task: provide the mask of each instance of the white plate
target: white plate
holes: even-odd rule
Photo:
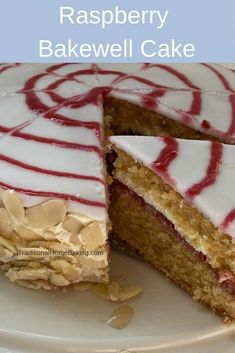
[[[107,320],[116,305],[96,298],[89,292],[80,293],[69,290],[65,293],[61,290],[55,291],[35,291],[19,287],[8,282],[5,278],[1,277],[0,296],[0,353],[15,353],[28,352],[32,353],[101,352],[138,352],[199,353],[231,353],[235,351],[235,325],[224,325],[219,318],[202,305],[192,301],[190,297],[167,280],[149,266],[139,261],[114,253],[112,257],[113,274],[118,275],[126,274],[128,279],[127,283],[141,285],[144,289],[144,293],[130,303],[135,308],[135,315],[128,327],[122,330],[116,330],[106,325],[103,320]]]

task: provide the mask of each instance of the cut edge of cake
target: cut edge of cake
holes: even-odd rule
[[[195,298],[208,304],[227,320],[235,320],[235,303],[234,299],[235,289],[234,249],[233,237],[230,233],[212,223],[210,219],[187,197],[182,196],[179,192],[177,180],[173,180],[173,176],[182,178],[182,174],[177,170],[182,164],[177,165],[175,159],[182,150],[175,153],[174,149],[166,148],[163,137],[150,137],[116,136],[110,138],[116,157],[113,175],[114,181],[111,187],[111,203],[110,216],[113,226],[113,232],[137,251],[149,262],[162,271],[187,291]],[[207,141],[187,141],[168,137],[172,143],[176,142],[189,149],[199,143],[200,149],[191,153],[194,157],[198,154],[199,158],[195,162],[197,167],[200,162],[207,171],[209,161],[204,153],[205,161],[200,160],[202,148],[209,148],[213,142]],[[226,165],[223,171],[223,182],[228,182],[227,174],[229,169],[233,176],[235,172],[232,165]],[[216,146],[227,150],[235,147],[220,144],[216,141]],[[188,174],[187,183],[193,170],[187,170],[187,166],[180,170]],[[196,180],[201,171],[199,171],[190,177]],[[184,163],[190,163],[186,157]],[[229,156],[225,156],[227,164]],[[191,160],[191,167],[195,161]],[[184,188],[181,184],[181,193]],[[204,185],[205,189],[211,187]],[[210,196],[204,195],[205,199]]]

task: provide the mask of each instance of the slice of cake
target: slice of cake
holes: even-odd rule
[[[194,298],[208,304],[226,320],[235,319],[235,198],[234,191],[235,169],[235,147],[231,145],[225,145],[217,142],[176,139],[167,137],[114,136],[109,139],[117,156],[114,164],[113,181],[111,188],[111,202],[110,215],[114,232],[147,260],[191,294]]]
[[[112,126],[114,133],[119,135],[129,133],[143,135],[169,135],[175,137],[191,139],[215,139],[228,143],[234,143],[235,139],[235,72],[216,64],[147,64],[133,65],[99,65],[98,71],[105,85],[112,86],[112,92],[104,99],[104,113],[113,117]]]
[[[0,96],[0,196],[1,200],[0,217],[0,267],[11,281],[28,287],[49,289],[58,286],[64,286],[81,281],[104,282],[108,280],[107,209],[103,152],[103,129],[102,100],[99,93],[94,92],[84,83],[50,73],[50,69],[39,74],[35,71],[41,67],[36,65],[27,71],[27,66],[22,65],[7,69],[1,75],[7,75],[8,93]],[[14,72],[19,74],[20,80],[14,80]],[[75,71],[79,67],[71,65],[68,69]],[[20,83],[21,90],[9,92],[17,88]],[[89,74],[94,78],[94,71]]]

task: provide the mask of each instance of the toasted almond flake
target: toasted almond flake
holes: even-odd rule
[[[52,231],[46,231],[44,232],[43,232],[41,236],[45,239],[49,241],[54,241],[56,240],[55,235]]]
[[[48,248],[58,245],[56,244],[60,244],[59,243],[55,241],[53,242],[41,240],[37,241],[33,241],[29,243],[29,247],[48,247]]]
[[[21,239],[18,234],[14,231],[13,230],[9,238],[12,242],[13,244],[17,246],[17,245],[21,245],[22,241],[21,243]]]
[[[55,235],[55,239],[62,243],[65,243],[71,245],[71,237],[72,237],[71,233],[68,232],[62,228],[62,230],[58,232],[58,230]]]
[[[30,280],[37,280],[41,279],[44,280],[48,280],[49,276],[51,271],[47,268],[42,267],[37,269],[25,268],[22,269],[17,272],[17,279]]]
[[[104,256],[95,256],[92,258],[88,258],[84,256],[78,255],[77,258],[80,264],[85,267],[96,270],[97,269],[102,269],[106,267],[107,265],[107,258]]]
[[[59,223],[63,220],[66,214],[67,209],[66,208],[66,204],[63,200],[57,199],[53,199],[32,207],[28,208],[26,211],[26,221],[28,225],[34,228],[48,228],[54,226]]]
[[[83,281],[85,282],[80,282],[75,284],[73,287],[75,291],[77,291],[81,292],[86,291],[91,289],[93,284],[90,282],[89,282]]]
[[[42,264],[38,262],[29,261],[25,260],[16,260],[14,263],[14,267],[26,267],[30,268],[37,269],[42,267]]]
[[[71,214],[69,215],[79,220],[83,225],[84,226],[92,222],[94,220],[90,218],[89,217],[82,214],[77,214],[77,213],[75,214]]]
[[[0,269],[4,272],[8,271],[11,265],[9,264],[4,264],[0,266]]]
[[[5,263],[6,262],[11,261],[11,259],[13,256],[14,255],[13,252],[6,248],[1,245],[0,246],[0,261]]]
[[[51,262],[51,266],[56,270],[62,273],[65,279],[66,279],[69,281],[73,281],[77,279],[77,272],[76,270],[71,264],[64,260],[55,260]]]
[[[54,288],[55,288],[52,284],[47,281],[41,280],[34,281],[24,280],[16,280],[15,283],[23,287],[31,289],[40,289],[42,288],[46,290],[50,290]]]
[[[25,260],[16,260],[14,263],[14,267],[21,267],[28,266],[29,262]]]
[[[0,208],[0,234],[4,237],[9,237],[10,233],[11,233],[13,228],[12,225],[12,221],[10,216],[8,212],[4,208]]]
[[[100,246],[104,244],[106,240],[106,236],[105,232],[102,232],[99,222],[95,221],[83,228],[79,235],[79,240],[80,238],[81,242],[88,251],[92,251],[96,249]]]
[[[100,298],[113,301],[123,302],[131,299],[139,294],[142,290],[140,287],[128,287],[124,288],[120,286],[117,282],[113,281],[111,281],[106,284],[94,284],[92,288],[92,292],[97,296]]]
[[[94,284],[91,288],[92,293],[97,297],[103,299],[108,300],[110,299],[108,286],[107,284],[97,283],[99,284]]]
[[[25,214],[24,208],[22,202],[13,190],[7,190],[2,193],[2,199],[5,207],[8,212],[12,218],[14,223],[17,224],[22,224],[24,220]]]
[[[0,243],[1,245],[9,250],[14,253],[16,252],[16,249],[14,245],[10,240],[4,239],[4,238],[0,236]]]
[[[37,262],[32,262],[32,261],[28,263],[28,267],[36,269],[41,267],[43,265],[41,263]]]
[[[26,227],[22,226],[21,226],[17,228],[17,233],[19,234],[20,238],[25,239],[23,240],[31,241],[43,239],[41,235]]]
[[[113,301],[118,301],[123,302],[131,299],[141,293],[142,289],[143,288],[137,287],[122,287],[116,282],[112,281],[108,284],[110,299]]]
[[[126,327],[129,323],[133,316],[134,312],[133,308],[127,304],[121,304],[118,308],[113,311],[112,317],[108,320],[107,324],[117,329],[122,329]]]
[[[5,256],[5,252],[6,248],[1,245],[0,246],[0,258],[4,256]]]
[[[83,228],[83,224],[76,218],[72,216],[68,215],[63,221],[62,223],[62,227],[73,235],[77,235],[81,230]]]
[[[50,277],[50,281],[53,285],[58,286],[67,286],[71,283],[69,281],[65,279],[62,275],[53,273],[51,273]]]
[[[71,249],[67,244],[59,243],[59,242],[41,241],[34,241],[29,243],[29,247],[37,247],[44,248],[50,250],[52,250],[60,252],[66,252]]]
[[[79,240],[77,235],[75,235],[71,234],[70,239],[71,244],[78,246],[81,246],[81,244],[80,240]]]

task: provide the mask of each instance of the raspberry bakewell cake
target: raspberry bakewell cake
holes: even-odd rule
[[[0,266],[10,281],[32,288],[51,288],[68,285],[82,281],[107,282],[109,270],[107,236],[113,222],[113,231],[122,239],[198,299],[207,303],[226,318],[234,319],[233,218],[234,199],[228,190],[233,176],[233,146],[235,139],[235,72],[219,65],[203,64],[126,64],[0,64],[0,71],[0,232]],[[106,171],[105,155],[107,140],[111,134],[113,153],[108,161],[108,169],[114,169],[111,193],[107,192],[107,181],[111,180]],[[141,189],[141,184],[153,187],[159,185],[158,194],[150,194]],[[215,176],[205,181],[206,185],[193,187],[208,174],[214,171]],[[175,196],[179,206],[171,219],[169,212]],[[159,158],[160,168],[151,169],[151,163]],[[170,169],[179,163],[182,167],[175,175]],[[129,136],[115,137],[115,135],[148,135],[154,137]],[[209,193],[216,188],[215,199]],[[186,191],[186,187],[192,188],[192,194]],[[195,171],[191,170],[194,164],[198,166]],[[111,223],[107,217],[110,209]],[[182,217],[188,212],[187,221]],[[149,251],[152,240],[155,245]],[[161,157],[166,158],[162,166]],[[133,146],[138,147],[133,154]],[[112,162],[118,155],[113,167]]]

